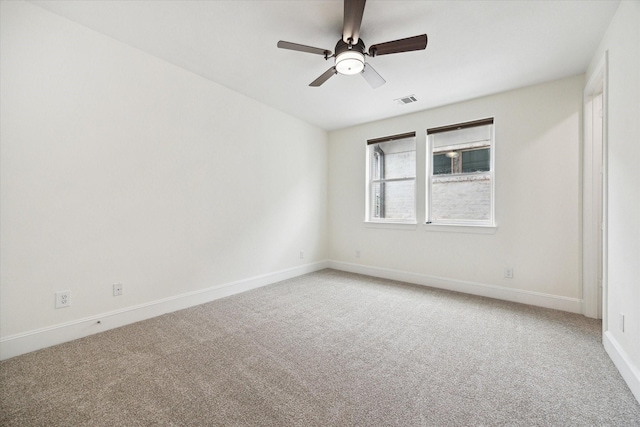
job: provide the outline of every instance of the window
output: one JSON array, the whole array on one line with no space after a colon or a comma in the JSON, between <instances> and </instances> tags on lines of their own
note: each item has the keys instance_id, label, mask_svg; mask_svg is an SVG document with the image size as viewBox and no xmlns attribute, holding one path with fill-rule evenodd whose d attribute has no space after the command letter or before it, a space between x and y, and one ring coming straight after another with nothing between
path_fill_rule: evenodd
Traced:
<instances>
[{"instance_id":1,"label":"window","mask_svg":"<svg viewBox=\"0 0 640 427\"><path fill-rule=\"evenodd\" d=\"M428 129L427 190L427 223L461 225L494 225L494 204L493 129L493 118L481 120L436 128Z\"/></svg>"},{"instance_id":2,"label":"window","mask_svg":"<svg viewBox=\"0 0 640 427\"><path fill-rule=\"evenodd\" d=\"M367 141L367 205L366 220L373 222L402 222L415 223L416 197L416 149L415 132L375 139Z\"/></svg>"}]
</instances>

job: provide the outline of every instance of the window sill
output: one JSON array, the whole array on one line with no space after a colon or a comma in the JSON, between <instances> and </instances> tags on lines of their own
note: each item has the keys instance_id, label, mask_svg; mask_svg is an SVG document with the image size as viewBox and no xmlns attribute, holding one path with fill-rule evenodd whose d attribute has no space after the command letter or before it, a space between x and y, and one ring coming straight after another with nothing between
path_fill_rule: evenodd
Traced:
<instances>
[{"instance_id":1,"label":"window sill","mask_svg":"<svg viewBox=\"0 0 640 427\"><path fill-rule=\"evenodd\" d=\"M424 230L430 232L452 232L459 233L482 234L495 234L497 231L497 225L478 225L468 224L470 225L462 224L423 224Z\"/></svg>"},{"instance_id":2,"label":"window sill","mask_svg":"<svg viewBox=\"0 0 640 427\"><path fill-rule=\"evenodd\" d=\"M417 222L383 222L365 221L364 223L367 228L387 229L410 230L417 230Z\"/></svg>"}]
</instances>

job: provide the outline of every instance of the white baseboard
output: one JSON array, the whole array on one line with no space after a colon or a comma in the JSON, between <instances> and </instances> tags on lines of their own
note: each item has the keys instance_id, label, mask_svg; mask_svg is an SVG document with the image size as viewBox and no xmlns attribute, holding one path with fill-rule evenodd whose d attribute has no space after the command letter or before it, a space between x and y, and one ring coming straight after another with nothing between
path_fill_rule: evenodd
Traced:
<instances>
[{"instance_id":1,"label":"white baseboard","mask_svg":"<svg viewBox=\"0 0 640 427\"><path fill-rule=\"evenodd\" d=\"M474 282L458 280L409 272L363 265L330 260L329 267L334 269L404 282L454 291L486 297L532 305L575 313L582 313L582 299L573 298L523 290L513 289L492 285Z\"/></svg>"},{"instance_id":2,"label":"white baseboard","mask_svg":"<svg viewBox=\"0 0 640 427\"><path fill-rule=\"evenodd\" d=\"M613 335L608 331L603 334L603 344L606 351L638 402L640 403L640 368L634 365L634 364L626 352L622 348Z\"/></svg>"},{"instance_id":3,"label":"white baseboard","mask_svg":"<svg viewBox=\"0 0 640 427\"><path fill-rule=\"evenodd\" d=\"M138 305L43 328L9 336L0 339L0 361L16 356L76 339L161 315L194 306L298 276L323 269L328 268L328 261L321 261L219 285Z\"/></svg>"}]
</instances>

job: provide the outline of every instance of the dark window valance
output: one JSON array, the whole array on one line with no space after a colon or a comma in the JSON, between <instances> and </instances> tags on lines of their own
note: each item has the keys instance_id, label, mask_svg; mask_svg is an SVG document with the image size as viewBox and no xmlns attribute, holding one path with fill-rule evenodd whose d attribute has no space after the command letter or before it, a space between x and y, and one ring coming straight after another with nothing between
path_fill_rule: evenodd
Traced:
<instances>
[{"instance_id":1,"label":"dark window valance","mask_svg":"<svg viewBox=\"0 0 640 427\"><path fill-rule=\"evenodd\" d=\"M488 125L493 124L494 120L493 118L488 118L484 119L467 122L428 129L427 130L427 134L433 134L452 131L457 130L468 128Z\"/></svg>"},{"instance_id":2,"label":"dark window valance","mask_svg":"<svg viewBox=\"0 0 640 427\"><path fill-rule=\"evenodd\" d=\"M370 145L379 143L386 142L403 139L417 136L415 130L414 132L410 132L396 135L386 136L384 137L367 140L367 145Z\"/></svg>"}]
</instances>

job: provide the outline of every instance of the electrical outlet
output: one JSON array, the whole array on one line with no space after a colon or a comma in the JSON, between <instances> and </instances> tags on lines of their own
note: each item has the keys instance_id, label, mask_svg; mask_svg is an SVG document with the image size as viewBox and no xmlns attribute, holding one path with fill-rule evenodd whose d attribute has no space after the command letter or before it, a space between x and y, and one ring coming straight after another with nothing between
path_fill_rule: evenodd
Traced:
<instances>
[{"instance_id":1,"label":"electrical outlet","mask_svg":"<svg viewBox=\"0 0 640 427\"><path fill-rule=\"evenodd\" d=\"M304 259L304 251L301 250L299 254L300 259Z\"/></svg>"},{"instance_id":2,"label":"electrical outlet","mask_svg":"<svg viewBox=\"0 0 640 427\"><path fill-rule=\"evenodd\" d=\"M507 278L513 278L514 274L513 269L514 268L508 267L504 269L504 277Z\"/></svg>"},{"instance_id":3,"label":"electrical outlet","mask_svg":"<svg viewBox=\"0 0 640 427\"><path fill-rule=\"evenodd\" d=\"M119 296L123 294L123 285L121 284L114 284L113 287L113 296Z\"/></svg>"},{"instance_id":4,"label":"electrical outlet","mask_svg":"<svg viewBox=\"0 0 640 427\"><path fill-rule=\"evenodd\" d=\"M55 309L69 307L70 305L70 295L71 291L57 291L59 292L55 292Z\"/></svg>"},{"instance_id":5,"label":"electrical outlet","mask_svg":"<svg viewBox=\"0 0 640 427\"><path fill-rule=\"evenodd\" d=\"M356 258L360 258L361 252L360 254L360 250L356 250L355 253Z\"/></svg>"}]
</instances>

